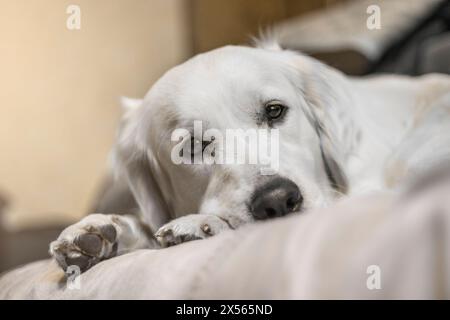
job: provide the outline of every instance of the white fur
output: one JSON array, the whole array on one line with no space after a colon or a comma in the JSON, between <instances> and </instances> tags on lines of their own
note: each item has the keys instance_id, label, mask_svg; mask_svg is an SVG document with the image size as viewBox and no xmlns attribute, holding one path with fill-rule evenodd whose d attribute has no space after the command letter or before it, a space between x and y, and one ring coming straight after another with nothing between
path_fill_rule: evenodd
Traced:
<instances>
[{"instance_id":1,"label":"white fur","mask_svg":"<svg viewBox=\"0 0 450 320\"><path fill-rule=\"evenodd\" d=\"M194 120L202 120L211 128L222 130L229 128L256 128L266 126L255 121L255 115L262 110L265 101L275 99L282 101L289 109L283 122L276 126L280 131L280 175L291 179L300 189L304 198L303 209L328 205L344 194L350 195L390 189L395 190L415 175L450 159L450 77L442 75L429 75L417 78L401 76L381 76L369 78L351 78L308 57L291 51L282 50L270 40L268 47L255 48L236 46L228 46L199 55L167 72L150 90L141 102L132 101L122 123L114 154L116 169L128 183L142 211L143 219L161 239L169 228L178 237L203 238L199 225L218 216L213 233L254 221L246 205L251 195L262 180L254 166L206 165L174 165L170 159L171 147L170 134L176 127L190 128ZM336 188L332 187L325 171L327 163L338 183ZM189 214L198 214L193 218L178 218Z\"/></svg>"}]
</instances>

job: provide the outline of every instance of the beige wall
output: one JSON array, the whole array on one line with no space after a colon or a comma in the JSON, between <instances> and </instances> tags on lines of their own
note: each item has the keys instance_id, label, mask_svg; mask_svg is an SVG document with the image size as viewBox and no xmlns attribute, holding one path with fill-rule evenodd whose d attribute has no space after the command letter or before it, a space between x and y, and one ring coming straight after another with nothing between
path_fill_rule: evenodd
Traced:
<instances>
[{"instance_id":1,"label":"beige wall","mask_svg":"<svg viewBox=\"0 0 450 320\"><path fill-rule=\"evenodd\" d=\"M347 0L191 0L190 14L192 21L193 46L195 52L203 52L221 46L228 44L237 44L248 43L251 36L258 35L259 31L283 19L285 19L329 6L338 2L349 1Z\"/></svg>"},{"instance_id":2,"label":"beige wall","mask_svg":"<svg viewBox=\"0 0 450 320\"><path fill-rule=\"evenodd\" d=\"M9 225L21 226L36 222L42 223L77 220L87 209L105 171L108 152L112 143L120 111L118 100L120 95L142 97L150 86L166 69L187 57L189 53L185 2L173 0L41 0L37 1L21 0L0 0L0 192L6 193L12 201L6 219ZM81 9L81 30L70 31L66 27L66 9L69 4L78 4Z\"/></svg>"}]
</instances>

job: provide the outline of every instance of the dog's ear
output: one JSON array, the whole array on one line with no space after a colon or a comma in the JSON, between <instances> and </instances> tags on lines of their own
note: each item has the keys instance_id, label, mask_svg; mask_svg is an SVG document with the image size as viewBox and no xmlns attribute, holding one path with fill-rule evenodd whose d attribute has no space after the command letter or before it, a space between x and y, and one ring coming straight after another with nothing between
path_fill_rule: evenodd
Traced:
<instances>
[{"instance_id":1,"label":"dog's ear","mask_svg":"<svg viewBox=\"0 0 450 320\"><path fill-rule=\"evenodd\" d=\"M339 104L343 104L339 97L340 93L336 91L342 81L339 74L335 74L324 65L308 57L303 57L310 65L301 72L303 96L306 102L306 106L304 106L304 112L315 130L318 136L320 143L320 149L325 170L331 185L336 190L344 194L348 191L348 181L342 165L344 156L340 150L339 146L341 142L336 139L342 135L339 131L339 127L345 127L345 122L338 126L336 122L344 122L347 120L339 117L343 114Z\"/></svg>"},{"instance_id":2,"label":"dog's ear","mask_svg":"<svg viewBox=\"0 0 450 320\"><path fill-rule=\"evenodd\" d=\"M122 98L123 107L125 111L120 125L116 143L112 152L112 160L113 168L116 178L125 179L135 199L138 204L142 215L142 219L150 226L153 232L156 232L158 228L169 220L169 212L154 174L158 169L158 165L150 150L148 150L148 144L142 140L142 136L139 132L140 125L139 120L139 114L142 102L134 99Z\"/></svg>"}]
</instances>

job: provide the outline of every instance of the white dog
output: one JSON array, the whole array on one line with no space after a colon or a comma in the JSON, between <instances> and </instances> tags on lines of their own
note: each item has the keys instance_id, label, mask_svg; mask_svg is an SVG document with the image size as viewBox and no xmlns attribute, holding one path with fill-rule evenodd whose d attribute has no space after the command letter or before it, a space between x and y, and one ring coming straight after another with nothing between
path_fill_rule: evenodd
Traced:
<instances>
[{"instance_id":1,"label":"white dog","mask_svg":"<svg viewBox=\"0 0 450 320\"><path fill-rule=\"evenodd\" d=\"M141 217L94 214L67 228L50 246L50 252L64 270L69 265L78 265L83 271L102 260L139 248L167 246L195 239L201 239L252 221L280 216L330 204L342 195L398 188L412 177L450 159L450 77L442 75L429 75L418 78L399 76L383 76L364 79L349 78L309 57L291 51L281 50L276 43L266 42L257 47L229 46L198 55L167 72L151 89L142 101L128 101L129 105L122 122L114 151L115 167L128 184L141 210ZM171 133L178 128L185 128L191 133L194 120L201 120L204 127L224 131L230 128L275 128L279 130L279 169L276 175L261 175L257 165L194 164L175 164L170 156L176 142L171 140ZM192 136L184 143L219 148L218 141Z\"/></svg>"}]
</instances>

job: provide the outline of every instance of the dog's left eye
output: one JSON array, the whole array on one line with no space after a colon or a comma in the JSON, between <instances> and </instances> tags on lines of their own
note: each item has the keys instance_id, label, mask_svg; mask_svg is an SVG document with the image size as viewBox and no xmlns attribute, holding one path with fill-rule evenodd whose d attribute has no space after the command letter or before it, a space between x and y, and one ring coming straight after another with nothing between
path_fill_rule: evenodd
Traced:
<instances>
[{"instance_id":1,"label":"dog's left eye","mask_svg":"<svg viewBox=\"0 0 450 320\"><path fill-rule=\"evenodd\" d=\"M273 102L275 103L270 103L266 105L265 110L266 115L269 120L274 120L278 119L283 115L285 108L286 107L280 104L281 103Z\"/></svg>"}]
</instances>

